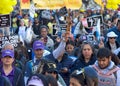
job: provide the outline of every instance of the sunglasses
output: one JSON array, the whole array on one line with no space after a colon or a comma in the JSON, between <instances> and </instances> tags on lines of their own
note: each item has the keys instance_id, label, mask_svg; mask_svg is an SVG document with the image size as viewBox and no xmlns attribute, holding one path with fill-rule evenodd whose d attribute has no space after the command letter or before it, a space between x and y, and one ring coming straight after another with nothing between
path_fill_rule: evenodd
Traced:
<instances>
[{"instance_id":1,"label":"sunglasses","mask_svg":"<svg viewBox=\"0 0 120 86\"><path fill-rule=\"evenodd\" d=\"M117 39L114 37L108 37L111 39Z\"/></svg>"}]
</instances>

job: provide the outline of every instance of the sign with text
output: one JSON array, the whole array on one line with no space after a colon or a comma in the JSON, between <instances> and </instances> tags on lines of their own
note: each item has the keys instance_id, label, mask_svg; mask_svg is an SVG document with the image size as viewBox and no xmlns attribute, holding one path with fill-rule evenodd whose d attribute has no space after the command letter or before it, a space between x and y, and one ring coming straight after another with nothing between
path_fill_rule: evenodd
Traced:
<instances>
[{"instance_id":1,"label":"sign with text","mask_svg":"<svg viewBox=\"0 0 120 86\"><path fill-rule=\"evenodd\" d=\"M9 27L10 25L10 15L0 15L0 27Z\"/></svg>"},{"instance_id":2,"label":"sign with text","mask_svg":"<svg viewBox=\"0 0 120 86\"><path fill-rule=\"evenodd\" d=\"M100 18L100 26L103 22L103 18L102 15L95 15L97 16L87 17L87 19L88 27L92 27L97 26L97 23Z\"/></svg>"},{"instance_id":3,"label":"sign with text","mask_svg":"<svg viewBox=\"0 0 120 86\"><path fill-rule=\"evenodd\" d=\"M62 7L59 11L59 15L63 15L67 14L67 8L66 7Z\"/></svg>"},{"instance_id":4,"label":"sign with text","mask_svg":"<svg viewBox=\"0 0 120 86\"><path fill-rule=\"evenodd\" d=\"M1 38L0 39L0 50L3 46L4 45L7 43L9 43L13 44L14 47L17 47L18 41L18 36L16 35L12 35L14 36L4 36Z\"/></svg>"},{"instance_id":5,"label":"sign with text","mask_svg":"<svg viewBox=\"0 0 120 86\"><path fill-rule=\"evenodd\" d=\"M50 12L51 11L45 10L43 11L42 12L42 16L40 17L47 19L51 19L52 16Z\"/></svg>"}]
</instances>

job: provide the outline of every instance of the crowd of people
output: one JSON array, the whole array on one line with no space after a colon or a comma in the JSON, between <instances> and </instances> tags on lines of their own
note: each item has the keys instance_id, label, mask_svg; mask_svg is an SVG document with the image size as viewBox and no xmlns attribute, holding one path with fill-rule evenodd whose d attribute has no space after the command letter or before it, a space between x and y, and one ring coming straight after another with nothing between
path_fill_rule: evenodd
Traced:
<instances>
[{"instance_id":1,"label":"crowd of people","mask_svg":"<svg viewBox=\"0 0 120 86\"><path fill-rule=\"evenodd\" d=\"M50 10L51 15L50 19L43 18L40 13L44 10L38 12L38 16L32 19L29 14L25 13L26 14L17 14L13 13L11 21L12 23L11 28L6 31L4 28L0 28L0 39L4 36L14 35L18 35L19 39L18 47L14 47L11 43L7 43L2 46L0 58L0 86L119 86L120 84L120 27L120 20L119 7L118 10L107 9L101 10L89 9L85 11L74 10L70 10L70 14L71 22L70 31L64 32L60 26L62 24L68 24L67 17L69 15L61 15L56 12L58 11ZM90 27L84 26L83 22L82 20L89 17L96 16L101 14L104 20L100 26L101 34L98 41L97 36L97 31L95 30L96 26Z\"/></svg>"}]
</instances>

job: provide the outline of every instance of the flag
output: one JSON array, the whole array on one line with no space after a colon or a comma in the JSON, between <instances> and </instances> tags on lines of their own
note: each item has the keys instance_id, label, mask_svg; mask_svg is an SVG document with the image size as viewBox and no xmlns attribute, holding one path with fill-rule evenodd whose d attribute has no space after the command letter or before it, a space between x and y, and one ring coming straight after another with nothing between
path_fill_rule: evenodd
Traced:
<instances>
[{"instance_id":1,"label":"flag","mask_svg":"<svg viewBox=\"0 0 120 86\"><path fill-rule=\"evenodd\" d=\"M96 36L98 41L100 41L100 37L101 33L100 28L100 20L99 18L97 23L96 30Z\"/></svg>"}]
</instances>

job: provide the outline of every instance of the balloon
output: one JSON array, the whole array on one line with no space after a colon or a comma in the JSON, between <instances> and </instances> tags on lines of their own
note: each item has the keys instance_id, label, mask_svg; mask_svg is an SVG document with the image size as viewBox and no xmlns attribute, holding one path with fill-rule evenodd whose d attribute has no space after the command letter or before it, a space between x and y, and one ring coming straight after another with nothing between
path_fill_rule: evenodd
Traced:
<instances>
[{"instance_id":1,"label":"balloon","mask_svg":"<svg viewBox=\"0 0 120 86\"><path fill-rule=\"evenodd\" d=\"M0 3L1 5L5 6L9 4L10 0L1 0Z\"/></svg>"},{"instance_id":2,"label":"balloon","mask_svg":"<svg viewBox=\"0 0 120 86\"><path fill-rule=\"evenodd\" d=\"M38 16L36 12L34 15L35 18Z\"/></svg>"},{"instance_id":3,"label":"balloon","mask_svg":"<svg viewBox=\"0 0 120 86\"><path fill-rule=\"evenodd\" d=\"M116 10L118 8L118 4L120 4L120 0L108 0L107 2L107 6L105 6L109 9L113 9Z\"/></svg>"},{"instance_id":4,"label":"balloon","mask_svg":"<svg viewBox=\"0 0 120 86\"><path fill-rule=\"evenodd\" d=\"M14 7L17 3L17 1L15 0L1 0L0 5L1 3L0 8L0 14L8 14L13 11L13 5Z\"/></svg>"}]
</instances>

